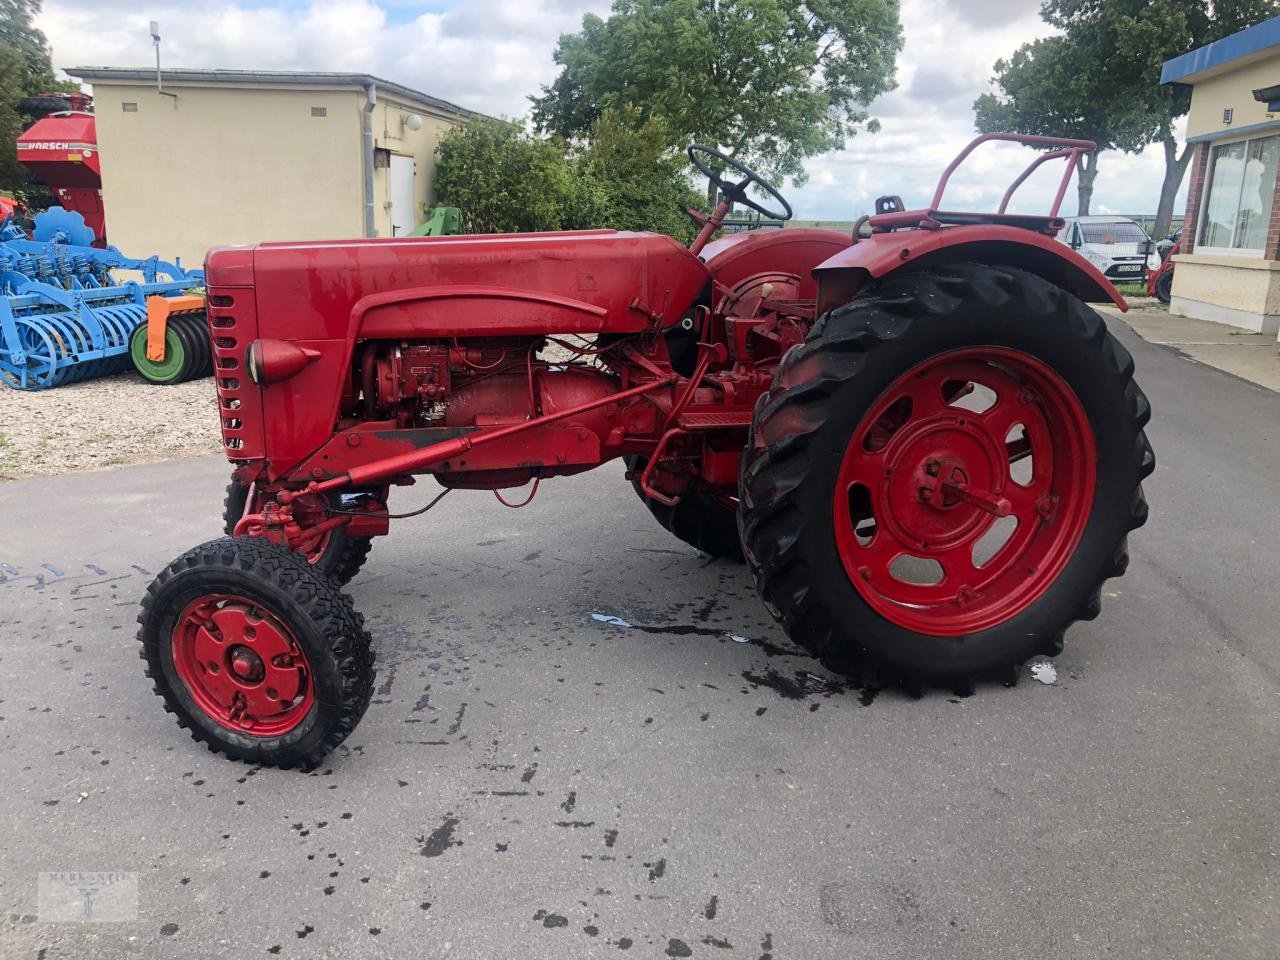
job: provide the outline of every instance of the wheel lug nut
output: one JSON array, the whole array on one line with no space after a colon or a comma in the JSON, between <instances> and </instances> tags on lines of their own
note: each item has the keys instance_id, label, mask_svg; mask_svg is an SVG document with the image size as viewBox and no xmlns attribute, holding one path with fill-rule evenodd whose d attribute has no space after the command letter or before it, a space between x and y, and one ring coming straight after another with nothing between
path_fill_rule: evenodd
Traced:
<instances>
[{"instance_id":1,"label":"wheel lug nut","mask_svg":"<svg viewBox=\"0 0 1280 960\"><path fill-rule=\"evenodd\" d=\"M926 473L930 476L937 476L940 471L940 463L936 460L931 460L926 463Z\"/></svg>"}]
</instances>

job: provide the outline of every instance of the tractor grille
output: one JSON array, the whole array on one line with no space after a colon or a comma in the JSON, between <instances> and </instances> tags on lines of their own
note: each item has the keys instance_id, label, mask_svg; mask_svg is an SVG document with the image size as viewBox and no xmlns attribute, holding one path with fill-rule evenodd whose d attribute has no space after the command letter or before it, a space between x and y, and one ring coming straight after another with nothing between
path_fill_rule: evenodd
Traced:
<instances>
[{"instance_id":1,"label":"tractor grille","mask_svg":"<svg viewBox=\"0 0 1280 960\"><path fill-rule=\"evenodd\" d=\"M261 459L265 453L260 389L250 381L244 368L245 349L257 336L256 311L254 307L254 291L250 286L212 291L207 301L207 308L222 437L226 455L230 461Z\"/></svg>"}]
</instances>

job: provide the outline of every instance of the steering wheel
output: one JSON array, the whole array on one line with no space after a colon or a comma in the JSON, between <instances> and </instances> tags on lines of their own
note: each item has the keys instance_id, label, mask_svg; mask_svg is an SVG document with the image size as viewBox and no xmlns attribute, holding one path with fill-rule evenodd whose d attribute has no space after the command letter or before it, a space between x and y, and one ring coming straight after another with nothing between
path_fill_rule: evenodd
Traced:
<instances>
[{"instance_id":1,"label":"steering wheel","mask_svg":"<svg viewBox=\"0 0 1280 960\"><path fill-rule=\"evenodd\" d=\"M781 194L759 174L740 162L710 147L699 144L692 144L686 149L689 159L697 169L710 179L729 200L742 204L770 219L784 221L792 218L793 212L789 204ZM747 195L746 188L751 185L758 186L782 205L786 213L780 213L766 209ZM733 170L744 175L744 179L736 183L727 180L712 170L700 156L704 154L717 159Z\"/></svg>"}]
</instances>

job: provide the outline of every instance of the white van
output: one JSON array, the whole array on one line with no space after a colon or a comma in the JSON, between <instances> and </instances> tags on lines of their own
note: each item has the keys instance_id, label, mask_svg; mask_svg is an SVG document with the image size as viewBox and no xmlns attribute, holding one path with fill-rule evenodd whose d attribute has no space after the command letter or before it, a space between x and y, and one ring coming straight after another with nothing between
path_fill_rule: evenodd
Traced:
<instances>
[{"instance_id":1,"label":"white van","mask_svg":"<svg viewBox=\"0 0 1280 960\"><path fill-rule=\"evenodd\" d=\"M1070 218L1056 237L1087 259L1112 281L1144 281L1153 256L1159 258L1154 252L1154 245L1142 227L1127 217L1099 215Z\"/></svg>"}]
</instances>

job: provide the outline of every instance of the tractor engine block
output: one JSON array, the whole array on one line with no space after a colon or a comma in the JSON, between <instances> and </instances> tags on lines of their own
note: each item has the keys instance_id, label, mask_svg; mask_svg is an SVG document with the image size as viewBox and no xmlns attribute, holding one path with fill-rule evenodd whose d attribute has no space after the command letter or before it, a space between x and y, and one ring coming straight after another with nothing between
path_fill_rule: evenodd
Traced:
<instances>
[{"instance_id":1,"label":"tractor engine block","mask_svg":"<svg viewBox=\"0 0 1280 960\"><path fill-rule=\"evenodd\" d=\"M542 338L494 339L460 341L367 341L357 350L353 381L345 391L341 428L364 421L393 422L396 429L457 434L519 424L547 414L604 399L619 391L619 377L603 369L582 363L554 362L537 356ZM563 422L538 429L519 442L523 452L511 468L512 453L501 446L469 454L464 463L442 465L436 476L449 485L481 488L520 485L534 476L577 472L624 452L629 442L652 438L659 424L659 406L670 401L658 396L651 402L604 404ZM501 470L487 470L489 460L507 467Z\"/></svg>"}]
</instances>

